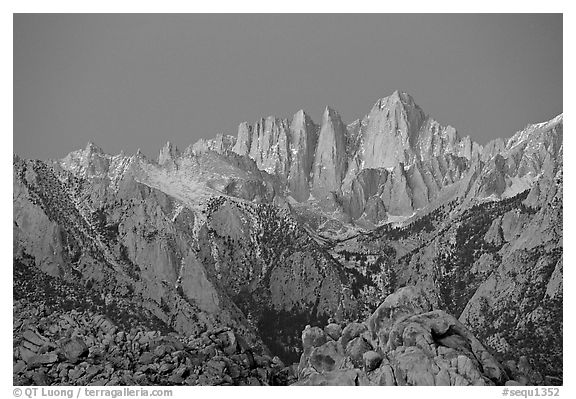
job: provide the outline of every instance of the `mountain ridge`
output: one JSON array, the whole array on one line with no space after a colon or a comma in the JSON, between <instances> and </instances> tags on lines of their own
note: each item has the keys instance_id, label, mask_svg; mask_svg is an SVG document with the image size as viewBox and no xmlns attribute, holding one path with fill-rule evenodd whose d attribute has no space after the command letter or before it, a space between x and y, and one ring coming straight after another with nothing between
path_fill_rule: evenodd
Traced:
<instances>
[{"instance_id":1,"label":"mountain ridge","mask_svg":"<svg viewBox=\"0 0 576 399\"><path fill-rule=\"evenodd\" d=\"M319 126L301 109L291 119L271 117L240 125L237 137L223 135L198 141L181 151L168 141L155 159L141 153L109 155L92 143L56 161L31 161L13 155L14 262L29 262L45 274L93 289L119 308L144 309L178 334L198 333L225 325L253 347L292 363L300 359L307 364L307 379L315 361L299 338L306 325L363 323L387 297L403 287L414 286L428 291L426 311L446 310L494 352L498 362L515 361L528 355L543 377L560 378L562 322L557 310L562 297L562 259L563 114L547 122L531 125L509 137L481 147L425 115L409 95L398 92L377 101L368 115L346 126L337 112L327 107ZM385 355L386 345L356 336L357 349L368 349L363 340ZM555 348L551 360L532 342L540 338ZM337 359L344 359L353 349L339 348ZM354 357L353 368L358 368L360 358ZM504 376L489 383L505 383ZM532 285L522 275L539 283ZM409 381L431 381L428 377ZM493 323L504 326L494 331Z\"/></svg>"},{"instance_id":2,"label":"mountain ridge","mask_svg":"<svg viewBox=\"0 0 576 399\"><path fill-rule=\"evenodd\" d=\"M301 109L289 120L271 116L259 119L253 126L244 121L239 125L237 137L220 135L210 140L202 139L190 146L182 153L168 142L160 154L157 162L162 165L168 159L175 168L176 159L210 151L229 157L231 152L255 161L258 169L281 180L283 196L295 200L298 204L313 203L341 214L336 219L349 220L369 228L397 217L407 217L431 204L456 182L474 179L474 169L492 175L493 185L485 183L486 189L476 188L475 196L483 198L494 196L510 195L523 187L529 187L533 182L526 178L526 170L531 169L535 176L543 166L543 161L538 161L536 165L530 159L514 159L513 149L531 140L532 153L537 151L536 142L545 138L549 131L560 131L549 157L548 164L560 153L562 114L549 121L530 125L506 139L498 139L481 146L467 136L463 138L449 124L445 127L424 113L409 94L396 90L392 95L379 99L365 117L345 126L336 110L326 107L322 122L319 126ZM466 196L473 187L472 181L458 192L460 196ZM508 160L504 161L506 171L502 171L502 162L494 158L499 154Z\"/></svg>"}]
</instances>

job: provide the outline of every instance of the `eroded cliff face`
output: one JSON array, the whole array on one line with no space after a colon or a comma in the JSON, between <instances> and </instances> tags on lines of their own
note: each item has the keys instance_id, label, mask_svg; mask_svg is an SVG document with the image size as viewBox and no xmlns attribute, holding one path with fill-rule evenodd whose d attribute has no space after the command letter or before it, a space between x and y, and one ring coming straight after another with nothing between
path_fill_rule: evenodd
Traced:
<instances>
[{"instance_id":1,"label":"eroded cliff face","mask_svg":"<svg viewBox=\"0 0 576 399\"><path fill-rule=\"evenodd\" d=\"M289 121L271 116L264 119L260 119L252 127L245 123L240 124L238 131L238 137L232 150L240 155L245 155L256 161L258 168L272 174L277 174L284 177L288 175L289 168L291 161Z\"/></svg>"},{"instance_id":2,"label":"eroded cliff face","mask_svg":"<svg viewBox=\"0 0 576 399\"><path fill-rule=\"evenodd\" d=\"M192 145L188 151L188 152L199 153L210 151L222 154L226 154L227 152L232 151L236 143L237 138L233 136L221 134L219 134L213 139L201 139L197 142Z\"/></svg>"},{"instance_id":3,"label":"eroded cliff face","mask_svg":"<svg viewBox=\"0 0 576 399\"><path fill-rule=\"evenodd\" d=\"M469 161L452 155L446 155L424 160L419 160L408 166L401 163L391 169L382 168L378 169L363 169L350 180L345 180L342 189L342 196L347 210L353 219L364 219L373 224L377 224L388 221L389 216L406 216L411 215L419 209L423 209L437 199L442 189L459 181L463 178L469 167ZM375 214L373 206L378 206L381 210Z\"/></svg>"},{"instance_id":4,"label":"eroded cliff face","mask_svg":"<svg viewBox=\"0 0 576 399\"><path fill-rule=\"evenodd\" d=\"M171 162L173 163L175 159L179 157L180 153L180 152L172 143L168 142L167 142L163 148L160 151L158 158L158 163L159 165L163 165Z\"/></svg>"}]
</instances>

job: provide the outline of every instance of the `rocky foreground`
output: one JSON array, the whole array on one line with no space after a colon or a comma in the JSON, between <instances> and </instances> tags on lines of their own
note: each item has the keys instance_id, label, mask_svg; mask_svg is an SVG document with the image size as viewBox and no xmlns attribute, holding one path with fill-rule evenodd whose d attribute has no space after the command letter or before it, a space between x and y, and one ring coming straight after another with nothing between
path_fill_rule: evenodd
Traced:
<instances>
[{"instance_id":1,"label":"rocky foreground","mask_svg":"<svg viewBox=\"0 0 576 399\"><path fill-rule=\"evenodd\" d=\"M19 314L14 327L14 385L21 385L201 385L285 385L291 382L293 369L285 367L279 359L253 353L229 328L218 331L206 331L199 336L186 338L175 333L163 334L159 331L147 331L138 326L129 331L119 330L107 317L87 311L83 312L74 311L51 313L44 307L30 307L21 301L14 304L14 312Z\"/></svg>"},{"instance_id":2,"label":"rocky foreground","mask_svg":"<svg viewBox=\"0 0 576 399\"><path fill-rule=\"evenodd\" d=\"M296 380L296 367L286 367L277 357L273 357L265 350L251 346L236 332L225 326L209 329L186 337L170 330L158 320L148 319L136 320L101 303L97 297L91 299L89 291L36 272L24 263L15 263L13 317L13 385L20 385L199 385L288 385Z\"/></svg>"},{"instance_id":3,"label":"rocky foreground","mask_svg":"<svg viewBox=\"0 0 576 399\"><path fill-rule=\"evenodd\" d=\"M434 310L422 292L411 286L402 288L387 297L374 313L363 323L351 323L343 327L333 322L323 328L307 326L302 335L303 353L298 369L298 385L418 385L422 386L441 385L512 385L539 384L544 382L542 376L531 368L526 358L521 358L519 362L508 361L503 364L499 363L474 335L454 317L440 310Z\"/></svg>"},{"instance_id":4,"label":"rocky foreground","mask_svg":"<svg viewBox=\"0 0 576 399\"><path fill-rule=\"evenodd\" d=\"M286 367L279 358L264 353L258 354L229 328L203 332L196 336L185 337L173 332L151 331L142 326L135 326L128 330L120 328L107 317L89 310L54 311L50 306L33 304L25 299L17 299L14 304L14 385L325 385L513 385L552 384L530 367L526 358L501 364L465 326L452 316L440 310L433 310L425 295L415 287L409 286L392 293L365 322L344 325L331 322L323 328L307 326L302 335L303 353L299 364Z\"/></svg>"}]
</instances>

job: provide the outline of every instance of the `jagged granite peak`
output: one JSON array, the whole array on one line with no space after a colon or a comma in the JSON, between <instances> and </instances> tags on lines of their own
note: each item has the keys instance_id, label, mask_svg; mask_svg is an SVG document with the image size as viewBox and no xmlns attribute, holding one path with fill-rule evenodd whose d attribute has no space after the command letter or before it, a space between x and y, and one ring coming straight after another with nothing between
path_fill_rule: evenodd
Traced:
<instances>
[{"instance_id":1,"label":"jagged granite peak","mask_svg":"<svg viewBox=\"0 0 576 399\"><path fill-rule=\"evenodd\" d=\"M456 154L467 159L472 161L476 161L480 159L483 151L483 146L473 141L469 136L464 136L461 140L459 144L456 149Z\"/></svg>"},{"instance_id":2,"label":"jagged granite peak","mask_svg":"<svg viewBox=\"0 0 576 399\"><path fill-rule=\"evenodd\" d=\"M359 153L363 167L372 168L393 168L400 162L410 166L417 159L426 160L446 153L450 153L470 159L481 150L479 146L474 144L469 138L462 140L455 129L450 126L444 126L425 114L410 95L404 92L396 91L393 94L377 101L370 112L364 119L361 131L361 143Z\"/></svg>"},{"instance_id":3,"label":"jagged granite peak","mask_svg":"<svg viewBox=\"0 0 576 399\"><path fill-rule=\"evenodd\" d=\"M504 151L515 151L516 155L506 157L506 170L517 170L520 177L531 171L534 176L545 162L552 164L558 145L552 145L554 150L538 153L538 162L531 162L528 157L521 158L519 154L528 146L508 143L525 143L527 132L512 140L495 140L484 147L471 140L469 136L461 137L453 126L442 124L426 114L408 93L396 90L390 95L376 101L369 114L345 126L336 111L327 107L319 127L300 109L290 121L271 116L257 121L253 126L245 122L239 125L238 136L232 150L255 161L258 168L278 177L286 184L287 193L298 202L326 198L328 193L344 193L344 205L354 219L366 213L372 215L371 222L386 220L387 215L408 216L435 200L444 190L464 177L468 179L456 192L468 195L476 180L482 173L484 182L491 180L483 169L491 158ZM361 172L367 169L384 169L395 174L382 174L378 187L365 187L362 179L355 181ZM539 139L534 135L543 130L546 124L536 124L529 128L534 144ZM471 190L478 194L487 190ZM481 166L472 168L480 161ZM470 167L474 172L466 173Z\"/></svg>"},{"instance_id":4,"label":"jagged granite peak","mask_svg":"<svg viewBox=\"0 0 576 399\"><path fill-rule=\"evenodd\" d=\"M247 155L255 161L260 169L264 171L286 177L288 173L290 161L289 132L289 124L288 120L279 118L272 116L258 120L251 129L245 124L241 124L239 128L239 137L237 140L237 145L233 147L233 151L241 155Z\"/></svg>"},{"instance_id":5,"label":"jagged granite peak","mask_svg":"<svg viewBox=\"0 0 576 399\"><path fill-rule=\"evenodd\" d=\"M240 155L247 155L249 154L252 142L252 134L253 130L252 126L247 123L249 122L243 122L239 124L238 129L236 144L234 146L232 150Z\"/></svg>"},{"instance_id":6,"label":"jagged granite peak","mask_svg":"<svg viewBox=\"0 0 576 399\"><path fill-rule=\"evenodd\" d=\"M309 187L310 179L314 162L315 153L318 136L318 127L304 111L300 109L293 117L290 126L290 147L291 161L288 177L288 186L294 198L300 202L306 201L309 197L310 192Z\"/></svg>"},{"instance_id":7,"label":"jagged granite peak","mask_svg":"<svg viewBox=\"0 0 576 399\"><path fill-rule=\"evenodd\" d=\"M194 152L195 153L200 153L208 151L213 151L222 154L226 153L228 151L232 151L236 143L236 137L220 133L213 139L208 139L202 138L192 145L188 153Z\"/></svg>"},{"instance_id":8,"label":"jagged granite peak","mask_svg":"<svg viewBox=\"0 0 576 399\"><path fill-rule=\"evenodd\" d=\"M316 125L303 109L296 112L290 120L271 116L257 120L254 125L244 122L238 126L238 138L221 134L212 139L202 139L184 151L187 164L194 167L207 162L225 162L244 169L253 160L254 166L278 179L278 191L300 203L330 198L330 209L337 210L344 218L361 219L373 225L392 219L388 216L408 217L440 198L455 196L471 198L505 198L531 186L545 168L550 174L558 170L558 154L562 144L562 114L547 122L530 125L507 140L497 139L482 147L467 136L462 138L453 127L441 124L425 114L409 94L397 90L389 96L379 99L368 115L345 126L337 112L330 108L326 108L320 125ZM88 176L104 176L107 170L123 171L121 162L90 143L86 148L62 161L64 168ZM249 187L235 179L227 180L226 173L212 187L231 187L223 193L239 193L238 187ZM171 145L167 144L158 160L162 164L176 155ZM190 156L213 151L224 157L201 161ZM375 169L379 178L366 179L361 172ZM497 164L491 161L497 154L502 154L504 161ZM129 158L135 160L145 160L141 154ZM250 187L260 187L260 183L252 181ZM138 161L137 166L147 163ZM449 188L457 183L459 187Z\"/></svg>"},{"instance_id":9,"label":"jagged granite peak","mask_svg":"<svg viewBox=\"0 0 576 399\"><path fill-rule=\"evenodd\" d=\"M95 153L100 154L104 154L104 152L101 147L98 146L93 143L94 142L89 141L86 146L85 149L85 153L90 154Z\"/></svg>"},{"instance_id":10,"label":"jagged granite peak","mask_svg":"<svg viewBox=\"0 0 576 399\"><path fill-rule=\"evenodd\" d=\"M87 175L99 175L107 172L108 168L109 168L110 158L102 149L89 141L84 149L71 152L68 155L58 162L59 166L76 174Z\"/></svg>"},{"instance_id":11,"label":"jagged granite peak","mask_svg":"<svg viewBox=\"0 0 576 399\"><path fill-rule=\"evenodd\" d=\"M502 138L498 138L491 140L483 147L481 155L481 160L484 162L488 161L489 159L505 150L506 144L505 140Z\"/></svg>"},{"instance_id":12,"label":"jagged granite peak","mask_svg":"<svg viewBox=\"0 0 576 399\"><path fill-rule=\"evenodd\" d=\"M416 108L410 107L408 113L398 95L394 94L377 101L370 112L366 117L366 127L361 133L362 143L359 150L359 155L362 160L362 166L368 168L393 168L400 162L409 163L411 162L404 150L410 146L410 136L413 132L418 130L424 117L423 113L413 112Z\"/></svg>"},{"instance_id":13,"label":"jagged granite peak","mask_svg":"<svg viewBox=\"0 0 576 399\"><path fill-rule=\"evenodd\" d=\"M477 157L482 147L473 142L469 137L461 138L456 129L450 125L444 126L428 116L416 135L412 136L411 148L415 153L416 158L425 160L445 154L453 154L470 160L474 157Z\"/></svg>"},{"instance_id":14,"label":"jagged granite peak","mask_svg":"<svg viewBox=\"0 0 576 399\"><path fill-rule=\"evenodd\" d=\"M526 128L514 134L511 138L507 140L506 145L507 149L511 148L522 142L529 140L553 130L558 126L562 126L563 122L563 115L562 113L547 121L539 123L531 124L527 125Z\"/></svg>"},{"instance_id":15,"label":"jagged granite peak","mask_svg":"<svg viewBox=\"0 0 576 399\"><path fill-rule=\"evenodd\" d=\"M509 154L520 151L525 152L534 153L538 152L544 148L553 153L557 152L562 144L563 134L563 114L561 114L546 122L528 125L524 130L518 132L506 141L505 153Z\"/></svg>"},{"instance_id":16,"label":"jagged granite peak","mask_svg":"<svg viewBox=\"0 0 576 399\"><path fill-rule=\"evenodd\" d=\"M347 129L337 112L330 107L326 107L323 116L315 155L313 171L313 192L323 196L330 192L339 191L342 181L345 176L347 165L346 142Z\"/></svg>"},{"instance_id":17,"label":"jagged granite peak","mask_svg":"<svg viewBox=\"0 0 576 399\"><path fill-rule=\"evenodd\" d=\"M547 176L552 176L562 169L563 159L563 117L559 115L550 121L529 125L506 141L499 139L493 140L486 145L482 155L481 173L467 193L468 197L487 199L498 199L511 197L530 188L541 178Z\"/></svg>"},{"instance_id":18,"label":"jagged granite peak","mask_svg":"<svg viewBox=\"0 0 576 399\"><path fill-rule=\"evenodd\" d=\"M139 147L134 155L134 157L137 159L146 159L146 157L144 153L142 152L140 148Z\"/></svg>"},{"instance_id":19,"label":"jagged granite peak","mask_svg":"<svg viewBox=\"0 0 576 399\"><path fill-rule=\"evenodd\" d=\"M317 140L308 133L313 123L303 110L298 111L290 122L274 117L262 118L252 126L245 121L238 126L238 135L233 151L240 155L247 156L255 160L259 168L286 180L288 189L298 202L308 200L310 186L321 187L324 193L338 191L343 180L350 182L364 168L385 168L392 170L401 163L407 167L419 160L429 160L449 153L470 160L480 158L482 147L467 137L461 139L454 127L442 125L425 114L408 93L396 90L392 94L377 101L368 115L342 128L343 124L336 111L326 107ZM325 151L326 139L337 142L321 132L325 132L334 131L328 125L338 125L337 131L345 134L338 136L338 145L327 145L335 148L334 154ZM328 157L339 160L321 165L316 163L321 157L326 163ZM310 149L316 145L313 159L310 164ZM423 192L428 190L422 187L415 191ZM306 129L305 139L299 135ZM310 178L309 172L318 177ZM286 125L290 131L286 135ZM309 126L303 130L302 125Z\"/></svg>"},{"instance_id":20,"label":"jagged granite peak","mask_svg":"<svg viewBox=\"0 0 576 399\"><path fill-rule=\"evenodd\" d=\"M387 109L395 107L400 107L404 108L404 112L411 113L413 112L423 114L423 112L419 106L415 102L411 95L403 91L395 90L392 94L386 97L380 98L375 104L373 108L377 108L381 110Z\"/></svg>"},{"instance_id":21,"label":"jagged granite peak","mask_svg":"<svg viewBox=\"0 0 576 399\"><path fill-rule=\"evenodd\" d=\"M173 145L170 141L167 141L163 148L160 151L158 158L158 164L163 165L168 162L172 161L180 155L180 152L177 147Z\"/></svg>"}]
</instances>

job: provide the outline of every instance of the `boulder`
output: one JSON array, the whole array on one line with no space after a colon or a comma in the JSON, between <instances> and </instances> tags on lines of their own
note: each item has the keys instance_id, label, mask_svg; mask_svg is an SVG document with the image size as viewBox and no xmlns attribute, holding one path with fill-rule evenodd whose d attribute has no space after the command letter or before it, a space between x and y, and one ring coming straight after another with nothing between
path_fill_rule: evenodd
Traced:
<instances>
[{"instance_id":1,"label":"boulder","mask_svg":"<svg viewBox=\"0 0 576 399\"><path fill-rule=\"evenodd\" d=\"M237 349L237 342L235 334L231 331L225 331L218 334L217 338L223 350L227 355L231 355L235 353Z\"/></svg>"},{"instance_id":2,"label":"boulder","mask_svg":"<svg viewBox=\"0 0 576 399\"><path fill-rule=\"evenodd\" d=\"M175 367L173 364L169 363L162 363L159 368L158 371L158 373L162 374L166 374L173 370Z\"/></svg>"},{"instance_id":3,"label":"boulder","mask_svg":"<svg viewBox=\"0 0 576 399\"><path fill-rule=\"evenodd\" d=\"M520 374L526 378L530 383L530 385L537 385L541 384L544 380L541 374L537 371L531 366L529 361L526 356L520 356L517 367Z\"/></svg>"},{"instance_id":4,"label":"boulder","mask_svg":"<svg viewBox=\"0 0 576 399\"><path fill-rule=\"evenodd\" d=\"M51 385L51 378L48 376L46 372L42 370L39 370L32 373L31 378L34 383L34 385L41 386L46 386Z\"/></svg>"},{"instance_id":5,"label":"boulder","mask_svg":"<svg viewBox=\"0 0 576 399\"><path fill-rule=\"evenodd\" d=\"M388 360L384 358L385 359L381 359L380 367L374 370L369 372L367 371L368 378L370 382L370 385L387 386L395 386L396 382L393 370Z\"/></svg>"},{"instance_id":6,"label":"boulder","mask_svg":"<svg viewBox=\"0 0 576 399\"><path fill-rule=\"evenodd\" d=\"M330 341L321 346L314 348L310 354L309 359L309 364L315 371L320 372L331 371L337 369L341 363L345 355L339 350L337 343L333 341Z\"/></svg>"},{"instance_id":7,"label":"boulder","mask_svg":"<svg viewBox=\"0 0 576 399\"><path fill-rule=\"evenodd\" d=\"M364 367L365 367L366 372L369 372L379 367L382 361L382 357L378 352L371 350L369 350L363 354Z\"/></svg>"},{"instance_id":8,"label":"boulder","mask_svg":"<svg viewBox=\"0 0 576 399\"><path fill-rule=\"evenodd\" d=\"M77 368L71 369L68 372L68 377L71 382L76 383L77 383L77 380L84 375L85 372L86 371L79 367L75 367Z\"/></svg>"},{"instance_id":9,"label":"boulder","mask_svg":"<svg viewBox=\"0 0 576 399\"><path fill-rule=\"evenodd\" d=\"M58 355L54 352L49 352L51 353L38 354L31 357L28 361L27 365L29 369L36 368L45 365L54 364L58 359Z\"/></svg>"},{"instance_id":10,"label":"boulder","mask_svg":"<svg viewBox=\"0 0 576 399\"><path fill-rule=\"evenodd\" d=\"M372 348L368 342L362 337L353 338L347 345L345 352L350 358L353 364L356 368L360 368L364 366L364 359L363 357L365 353L372 350Z\"/></svg>"},{"instance_id":11,"label":"boulder","mask_svg":"<svg viewBox=\"0 0 576 399\"><path fill-rule=\"evenodd\" d=\"M27 363L32 358L36 355L36 352L22 346L18 348L19 355L22 360Z\"/></svg>"},{"instance_id":12,"label":"boulder","mask_svg":"<svg viewBox=\"0 0 576 399\"><path fill-rule=\"evenodd\" d=\"M406 286L389 295L384 301L367 320L367 325L373 339L378 339L381 344L386 343L391 329L395 322L410 315L423 313L432 310L432 307L425 295L420 289L412 286Z\"/></svg>"},{"instance_id":13,"label":"boulder","mask_svg":"<svg viewBox=\"0 0 576 399\"><path fill-rule=\"evenodd\" d=\"M344 327L338 341L331 340L316 347L312 347L312 337L321 336L318 330L307 329L308 339L299 367L299 385L359 384L386 385L503 385L508 378L505 370L471 332L454 317L441 310L430 311L431 305L421 291L411 287L404 287L388 297L368 319L366 323L351 323ZM521 366L507 366L519 376L515 380L521 382L525 380L524 374L533 372L526 359L521 359ZM364 379L357 379L359 370L363 372ZM329 336L330 329L326 328L324 333Z\"/></svg>"},{"instance_id":14,"label":"boulder","mask_svg":"<svg viewBox=\"0 0 576 399\"><path fill-rule=\"evenodd\" d=\"M274 356L272 359L272 364L276 367L283 369L285 366L284 362L282 362L282 361L278 356Z\"/></svg>"},{"instance_id":15,"label":"boulder","mask_svg":"<svg viewBox=\"0 0 576 399\"><path fill-rule=\"evenodd\" d=\"M440 371L431 358L419 348L413 347L408 348L401 348L390 355L392 368L398 385L416 385L424 386L435 385L434 372Z\"/></svg>"},{"instance_id":16,"label":"boulder","mask_svg":"<svg viewBox=\"0 0 576 399\"><path fill-rule=\"evenodd\" d=\"M20 360L13 364L13 373L16 374L20 373L20 372L26 368L26 364L24 361Z\"/></svg>"},{"instance_id":17,"label":"boulder","mask_svg":"<svg viewBox=\"0 0 576 399\"><path fill-rule=\"evenodd\" d=\"M342 328L339 324L333 323L329 323L324 329L325 334L330 338L335 341L336 341L341 337L342 333Z\"/></svg>"},{"instance_id":18,"label":"boulder","mask_svg":"<svg viewBox=\"0 0 576 399\"><path fill-rule=\"evenodd\" d=\"M367 330L367 325L360 323L350 323L342 330L341 339L341 344L343 348L346 348L349 342L353 339L359 336Z\"/></svg>"},{"instance_id":19,"label":"boulder","mask_svg":"<svg viewBox=\"0 0 576 399\"><path fill-rule=\"evenodd\" d=\"M224 375L224 371L226 368L226 364L223 360L212 359L206 364L205 369L210 371L213 373L221 376Z\"/></svg>"},{"instance_id":20,"label":"boulder","mask_svg":"<svg viewBox=\"0 0 576 399\"><path fill-rule=\"evenodd\" d=\"M360 370L352 369L354 370L337 370L329 372L312 374L306 379L298 381L295 385L310 386L347 386L368 385L369 383L367 376Z\"/></svg>"},{"instance_id":21,"label":"boulder","mask_svg":"<svg viewBox=\"0 0 576 399\"><path fill-rule=\"evenodd\" d=\"M102 372L104 368L100 365L91 365L86 369L85 376L87 380L91 380L93 377Z\"/></svg>"},{"instance_id":22,"label":"boulder","mask_svg":"<svg viewBox=\"0 0 576 399\"><path fill-rule=\"evenodd\" d=\"M144 352L139 358L138 362L141 364L146 365L147 365L153 362L155 357L153 353L149 352Z\"/></svg>"},{"instance_id":23,"label":"boulder","mask_svg":"<svg viewBox=\"0 0 576 399\"><path fill-rule=\"evenodd\" d=\"M84 342L80 337L74 337L64 341L60 348L63 355L66 359L72 363L78 362L80 358L87 356L89 351L87 346Z\"/></svg>"},{"instance_id":24,"label":"boulder","mask_svg":"<svg viewBox=\"0 0 576 399\"><path fill-rule=\"evenodd\" d=\"M31 330L27 330L22 334L22 338L29 343L30 343L37 347L41 347L48 343L49 341L50 340L45 337L44 337L37 332Z\"/></svg>"},{"instance_id":25,"label":"boulder","mask_svg":"<svg viewBox=\"0 0 576 399\"><path fill-rule=\"evenodd\" d=\"M317 327L309 327L303 331L302 336L302 343L304 349L317 347L323 345L326 341L326 336L321 328Z\"/></svg>"}]
</instances>

